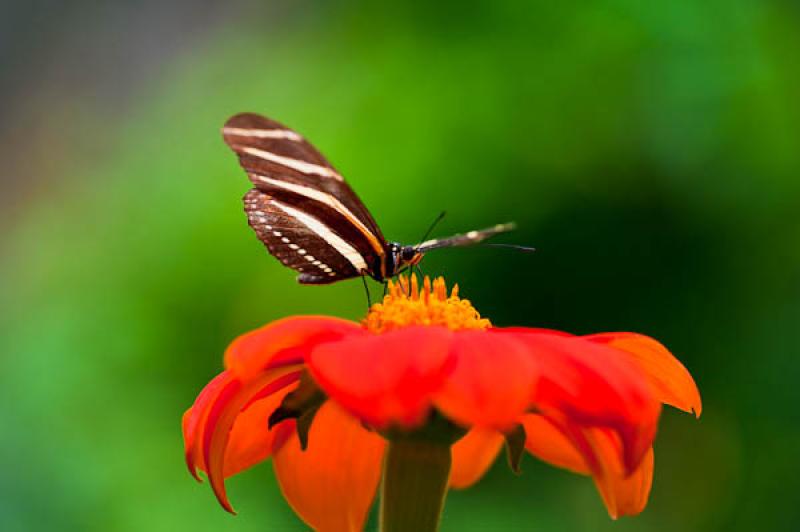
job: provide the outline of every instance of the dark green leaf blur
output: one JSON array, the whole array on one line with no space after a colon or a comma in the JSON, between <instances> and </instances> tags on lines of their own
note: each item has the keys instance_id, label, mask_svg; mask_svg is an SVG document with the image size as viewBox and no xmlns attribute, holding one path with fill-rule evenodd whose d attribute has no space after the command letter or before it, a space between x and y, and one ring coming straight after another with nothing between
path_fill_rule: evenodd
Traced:
<instances>
[{"instance_id":1,"label":"dark green leaf blur","mask_svg":"<svg viewBox=\"0 0 800 532\"><path fill-rule=\"evenodd\" d=\"M194 483L183 464L180 418L204 384L221 369L223 348L237 335L279 317L311 313L360 319L366 306L360 281L305 288L262 247L247 226L240 202L249 182L220 138L220 126L233 113L253 110L285 122L312 140L350 181L390 238L412 244L442 209L449 213L435 233L439 236L516 220L519 230L497 241L536 246L534 255L489 248L443 250L425 257L424 272L445 275L495 324L552 327L576 333L629 330L650 334L667 345L695 376L706 407L700 420L667 408L656 441L656 473L650 504L641 516L611 522L590 480L523 457L521 477L511 474L503 457L476 487L450 495L443 522L444 531L613 530L617 531L796 530L800 523L800 344L800 6L786 0L530 2L520 0L401 3L202 1L0 2L0 472L0 531L292 531L305 529L281 497L268 462L228 481L237 518L220 509L207 485Z\"/></svg>"}]
</instances>

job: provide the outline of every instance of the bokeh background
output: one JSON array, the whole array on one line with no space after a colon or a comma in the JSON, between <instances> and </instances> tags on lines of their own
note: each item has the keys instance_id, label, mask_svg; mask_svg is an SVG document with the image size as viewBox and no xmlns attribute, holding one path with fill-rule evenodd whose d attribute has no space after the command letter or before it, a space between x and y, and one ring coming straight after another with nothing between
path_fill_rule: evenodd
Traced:
<instances>
[{"instance_id":1,"label":"bokeh background","mask_svg":"<svg viewBox=\"0 0 800 532\"><path fill-rule=\"evenodd\" d=\"M218 132L228 115L247 110L270 115L302 131L345 174L391 238L413 243L440 210L447 210L439 236L514 219L521 229L503 241L537 246L533 256L489 248L446 250L425 258L425 271L446 274L496 324L552 327L579 333L626 329L650 334L667 344L693 373L703 393L705 410L701 420L667 409L656 445L656 475L650 505L640 517L610 521L590 481L525 458L522 477L512 476L502 459L474 489L450 494L442 527L448 531L531 530L797 530L800 525L800 350L798 344L800 285L800 6L780 0L533 2L276 2L23 0L0 3L0 529L4 531L304 530L279 493L267 463L228 482L239 517L224 514L206 485L195 484L184 468L178 421L203 385L221 368L221 353L233 336L271 320L296 313L327 313L358 320L366 305L360 281L304 288L266 252L247 226L240 201L249 184Z\"/></svg>"}]
</instances>

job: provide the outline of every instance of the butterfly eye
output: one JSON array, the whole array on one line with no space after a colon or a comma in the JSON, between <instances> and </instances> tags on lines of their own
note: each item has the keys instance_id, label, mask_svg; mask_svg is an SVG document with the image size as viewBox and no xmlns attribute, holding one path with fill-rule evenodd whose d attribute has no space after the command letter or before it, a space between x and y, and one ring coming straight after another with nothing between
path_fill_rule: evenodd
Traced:
<instances>
[{"instance_id":1,"label":"butterfly eye","mask_svg":"<svg viewBox=\"0 0 800 532\"><path fill-rule=\"evenodd\" d=\"M401 254L403 261L409 261L413 259L416 255L417 254L417 250L412 246L407 246L402 249L402 254Z\"/></svg>"}]
</instances>

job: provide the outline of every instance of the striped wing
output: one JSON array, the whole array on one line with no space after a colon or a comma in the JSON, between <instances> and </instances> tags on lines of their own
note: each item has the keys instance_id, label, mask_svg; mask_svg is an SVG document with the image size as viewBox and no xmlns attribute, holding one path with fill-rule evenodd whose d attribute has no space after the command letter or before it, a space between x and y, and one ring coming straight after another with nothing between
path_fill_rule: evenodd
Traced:
<instances>
[{"instance_id":1,"label":"striped wing","mask_svg":"<svg viewBox=\"0 0 800 532\"><path fill-rule=\"evenodd\" d=\"M304 284L325 284L357 276L368 267L361 254L335 233L330 233L302 211L257 189L252 189L244 196L244 204L250 226L254 229L258 237L273 255L285 265L299 272L298 281Z\"/></svg>"},{"instance_id":2,"label":"striped wing","mask_svg":"<svg viewBox=\"0 0 800 532\"><path fill-rule=\"evenodd\" d=\"M282 239L291 237L288 232L291 228L306 244L303 249L316 258L325 258L334 275L327 274L325 283L379 270L384 261L386 242L377 224L369 212L350 187L324 157L300 135L275 121L253 113L242 113L230 118L223 128L224 141L239 155L240 163L257 189L265 196L260 200L250 191L245 201L257 199L264 213L259 217L268 219L262 224L279 227L269 221L275 216L284 228L276 230L286 235L274 239L270 231L259 231L258 222L249 221L269 250L285 264L301 272L300 282L309 282L309 271L298 267L309 263L303 256L289 258L294 251ZM360 256L359 260L350 260L351 249ZM246 202L246 209L250 215L250 208Z\"/></svg>"}]
</instances>

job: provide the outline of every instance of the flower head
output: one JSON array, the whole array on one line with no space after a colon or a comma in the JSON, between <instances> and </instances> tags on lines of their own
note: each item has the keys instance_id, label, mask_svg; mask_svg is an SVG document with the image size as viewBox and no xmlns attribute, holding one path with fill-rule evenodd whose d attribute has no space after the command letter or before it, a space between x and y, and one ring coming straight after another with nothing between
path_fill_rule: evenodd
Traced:
<instances>
[{"instance_id":1,"label":"flower head","mask_svg":"<svg viewBox=\"0 0 800 532\"><path fill-rule=\"evenodd\" d=\"M421 288L414 276L392 283L383 301L373 306L361 324L335 318L310 316L282 319L235 339L225 354L225 370L208 384L184 417L184 435L187 465L196 477L198 469L205 471L221 505L232 512L225 492L224 479L271 456L276 474L286 499L304 521L317 530L360 530L376 492L387 440L398 434L431 434L430 427L448 426L452 458L449 485L460 489L477 482L491 464L505 441L510 448L525 449L545 462L593 477L611 517L639 513L647 503L654 465L652 447L662 402L700 415L700 396L689 373L661 344L648 337L632 333L609 333L581 336L543 329L493 327L455 288L448 294L444 281L425 278Z\"/></svg>"}]
</instances>

